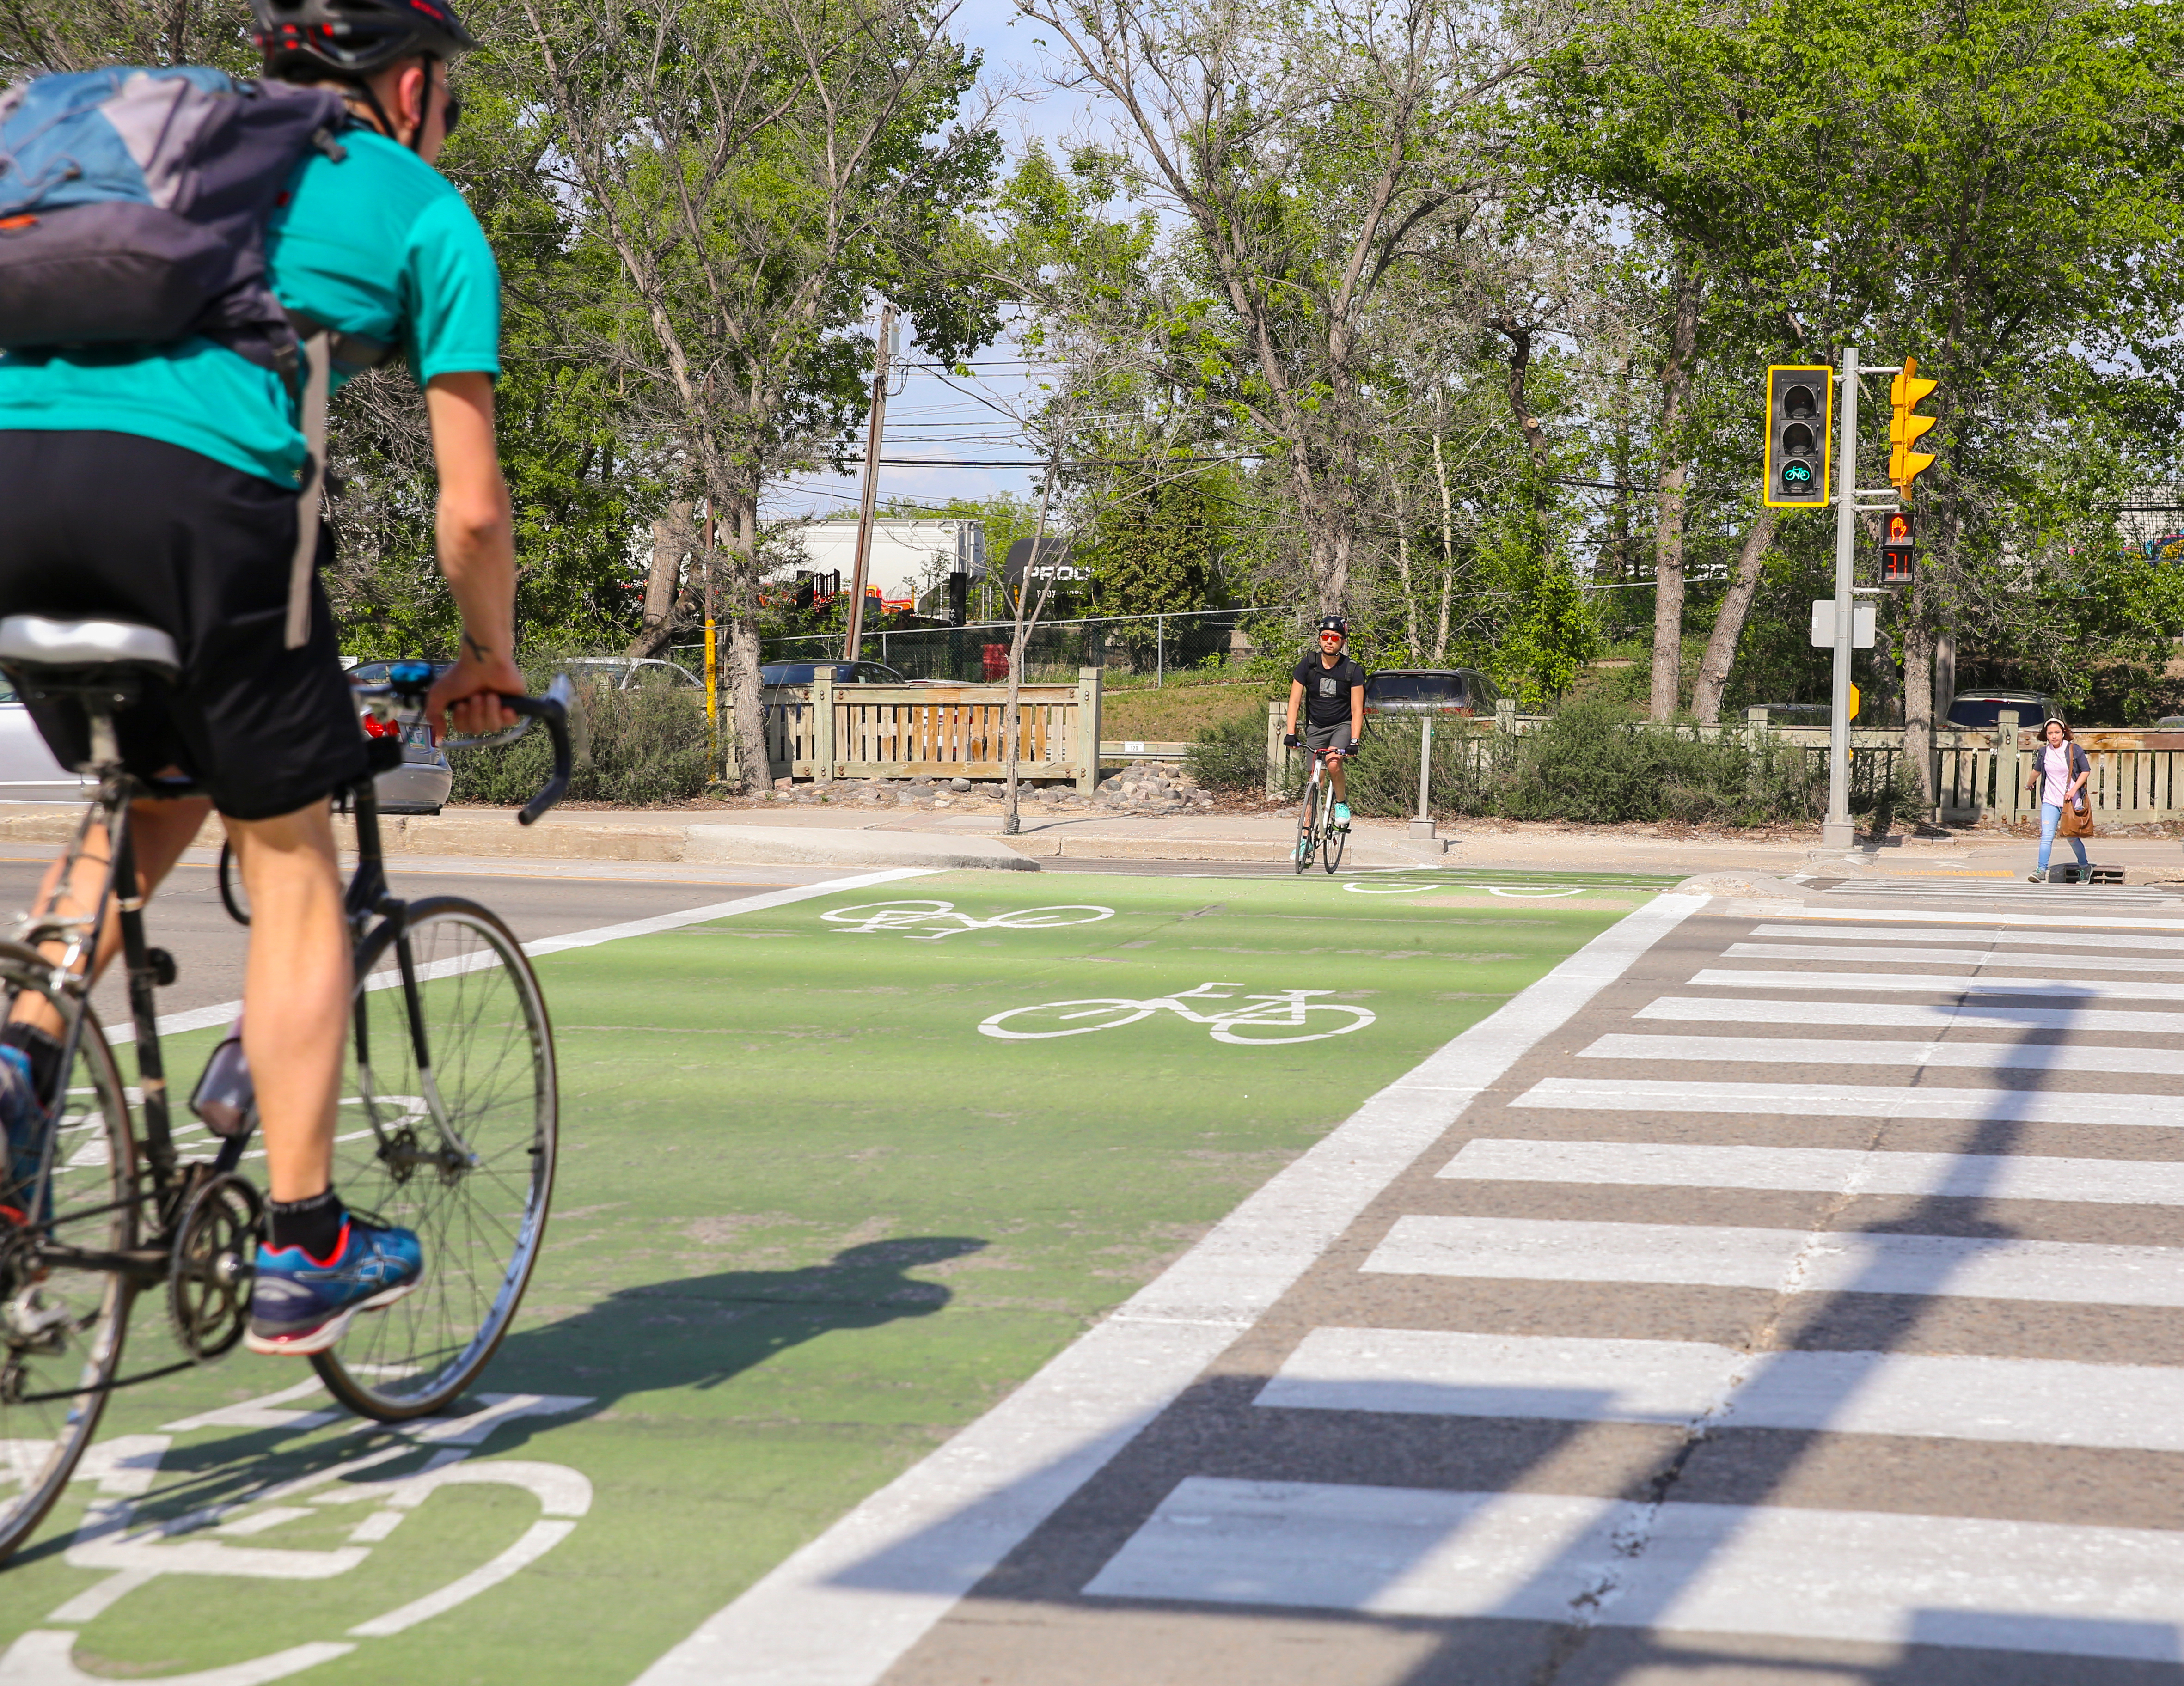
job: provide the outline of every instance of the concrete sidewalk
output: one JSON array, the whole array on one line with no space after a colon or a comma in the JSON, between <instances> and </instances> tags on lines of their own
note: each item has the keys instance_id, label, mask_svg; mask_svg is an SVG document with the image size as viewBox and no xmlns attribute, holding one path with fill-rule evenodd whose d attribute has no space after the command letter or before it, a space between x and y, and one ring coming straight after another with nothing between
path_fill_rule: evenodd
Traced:
<instances>
[{"instance_id":1,"label":"concrete sidewalk","mask_svg":"<svg viewBox=\"0 0 2184 1686\"><path fill-rule=\"evenodd\" d=\"M1066 870L1071 861L1283 863L1294 844L1295 819L1286 804L1262 811L1138 816L1122 813L1025 813L1020 833L1004 839L994 815L815 808L555 811L533 827L519 827L510 809L452 809L437 816L387 816L382 832L390 854L741 865L908 866ZM1875 875L2021 882L2036 859L2036 840L1974 831L1933 837L1892 837L1847 851L1822 849L1818 836L1664 835L1653 828L1602 829L1490 821L1455 822L1436 840L1412 839L1403 821L1359 820L1343 865L1371 869L1422 865L1500 870L1763 876ZM2174 837L2095 838L2092 859L2124 866L2130 882L2184 882L2184 845ZM0 808L0 842L33 847L64 841L81 811L73 805L10 804ZM218 827L209 825L199 844L217 848Z\"/></svg>"}]
</instances>

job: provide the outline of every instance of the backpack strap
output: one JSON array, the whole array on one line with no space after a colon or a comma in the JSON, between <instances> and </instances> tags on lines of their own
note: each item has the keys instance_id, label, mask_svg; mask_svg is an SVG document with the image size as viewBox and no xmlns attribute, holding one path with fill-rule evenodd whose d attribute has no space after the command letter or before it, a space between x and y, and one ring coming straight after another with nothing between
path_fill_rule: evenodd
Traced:
<instances>
[{"instance_id":1,"label":"backpack strap","mask_svg":"<svg viewBox=\"0 0 2184 1686\"><path fill-rule=\"evenodd\" d=\"M291 565L285 648L302 648L309 637L312 576L315 563L326 470L326 415L332 368L331 335L320 329L303 340L300 348L304 365L300 419L309 450L304 483L298 496L297 538Z\"/></svg>"}]
</instances>

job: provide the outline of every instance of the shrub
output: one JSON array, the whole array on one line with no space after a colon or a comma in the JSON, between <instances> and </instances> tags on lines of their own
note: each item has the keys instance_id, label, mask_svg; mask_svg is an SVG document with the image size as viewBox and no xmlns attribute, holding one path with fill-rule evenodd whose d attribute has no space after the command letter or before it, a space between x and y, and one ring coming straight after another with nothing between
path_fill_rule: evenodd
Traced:
<instances>
[{"instance_id":1,"label":"shrub","mask_svg":"<svg viewBox=\"0 0 2184 1686\"><path fill-rule=\"evenodd\" d=\"M688 687L645 682L628 690L616 690L593 681L577 682L571 721L575 764L569 798L635 807L687 799L702 794L711 776L701 693ZM454 776L451 801L512 807L526 802L544 785L551 769L550 739L536 726L511 746L450 755ZM542 672L526 676L533 691L542 691L552 675Z\"/></svg>"},{"instance_id":2,"label":"shrub","mask_svg":"<svg viewBox=\"0 0 2184 1686\"><path fill-rule=\"evenodd\" d=\"M1186 749L1185 765L1190 776L1209 788L1238 791L1262 790L1266 770L1266 718L1262 709L1238 715L1201 729L1195 742Z\"/></svg>"}]
</instances>

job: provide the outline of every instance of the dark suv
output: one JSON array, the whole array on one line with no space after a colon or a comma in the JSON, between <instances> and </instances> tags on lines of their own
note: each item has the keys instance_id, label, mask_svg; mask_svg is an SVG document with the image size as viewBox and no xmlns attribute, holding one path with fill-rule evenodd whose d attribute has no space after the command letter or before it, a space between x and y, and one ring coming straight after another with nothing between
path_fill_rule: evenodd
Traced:
<instances>
[{"instance_id":1,"label":"dark suv","mask_svg":"<svg viewBox=\"0 0 2184 1686\"><path fill-rule=\"evenodd\" d=\"M1368 715L1491 716L1500 698L1496 689L1484 674L1475 670L1385 670L1371 674L1365 689L1365 709Z\"/></svg>"}]
</instances>

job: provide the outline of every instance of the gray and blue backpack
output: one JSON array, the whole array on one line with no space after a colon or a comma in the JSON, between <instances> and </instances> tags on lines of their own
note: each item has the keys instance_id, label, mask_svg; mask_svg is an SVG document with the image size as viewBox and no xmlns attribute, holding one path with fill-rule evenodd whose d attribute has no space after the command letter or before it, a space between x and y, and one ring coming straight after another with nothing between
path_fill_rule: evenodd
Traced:
<instances>
[{"instance_id":1,"label":"gray and blue backpack","mask_svg":"<svg viewBox=\"0 0 2184 1686\"><path fill-rule=\"evenodd\" d=\"M266 283L265 230L298 165L314 147L338 158L348 114L335 90L242 81L206 68L116 68L35 78L0 93L0 348L34 353L65 348L154 346L203 334L293 376L296 336Z\"/></svg>"}]
</instances>

